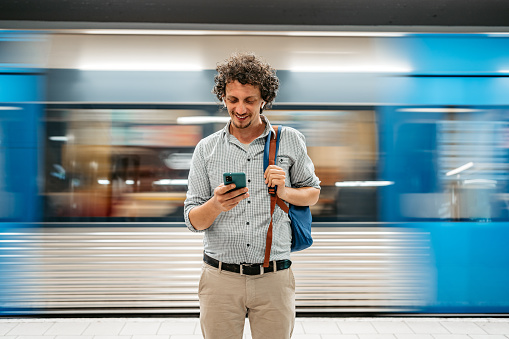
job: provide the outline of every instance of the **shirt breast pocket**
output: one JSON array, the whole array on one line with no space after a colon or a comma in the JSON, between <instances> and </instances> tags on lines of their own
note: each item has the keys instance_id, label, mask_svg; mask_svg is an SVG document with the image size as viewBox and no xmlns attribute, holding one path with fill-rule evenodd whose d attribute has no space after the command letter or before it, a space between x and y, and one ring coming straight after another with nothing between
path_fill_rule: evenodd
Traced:
<instances>
[{"instance_id":1,"label":"shirt breast pocket","mask_svg":"<svg viewBox=\"0 0 509 339\"><path fill-rule=\"evenodd\" d=\"M285 182L285 186L290 187L291 187L290 169L292 165L291 159L289 157L285 156L279 156L278 154L277 158L277 162L276 166L280 167L281 168L285 171L286 177Z\"/></svg>"}]
</instances>

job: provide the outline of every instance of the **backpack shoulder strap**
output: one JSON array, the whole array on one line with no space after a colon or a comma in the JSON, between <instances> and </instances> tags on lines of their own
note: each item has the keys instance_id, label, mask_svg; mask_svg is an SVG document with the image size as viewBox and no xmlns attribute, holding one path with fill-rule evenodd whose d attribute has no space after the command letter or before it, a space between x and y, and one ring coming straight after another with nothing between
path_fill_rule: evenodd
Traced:
<instances>
[{"instance_id":1,"label":"backpack shoulder strap","mask_svg":"<svg viewBox=\"0 0 509 339\"><path fill-rule=\"evenodd\" d=\"M269 164L272 165L276 164L276 159L280 141L281 136L281 132L280 132L278 133L279 126L274 126L274 128L276 132L276 138L271 138L269 148L270 148L269 155ZM289 210L289 208L276 194L276 202L279 207L286 213L288 214ZM270 194L275 194L277 188L273 188L269 188L269 192ZM271 193L271 190L275 192ZM282 125L281 127L281 131L282 131Z\"/></svg>"},{"instance_id":2,"label":"backpack shoulder strap","mask_svg":"<svg viewBox=\"0 0 509 339\"><path fill-rule=\"evenodd\" d=\"M265 171L269 164L271 158L274 163L271 164L275 164L275 159L277 155L281 136L280 132L277 131L282 130L282 125L280 129L279 127L281 126L273 126L273 127L275 131L275 135L274 137L271 131L270 131L265 144L264 155L264 171ZM271 145L276 145L271 147L275 148L274 149L274 153L275 152L272 156L270 155Z\"/></svg>"},{"instance_id":3,"label":"backpack shoulder strap","mask_svg":"<svg viewBox=\"0 0 509 339\"><path fill-rule=\"evenodd\" d=\"M287 214L289 213L289 206L286 205L284 201L277 196L276 197L276 202L279 207Z\"/></svg>"},{"instance_id":4,"label":"backpack shoulder strap","mask_svg":"<svg viewBox=\"0 0 509 339\"><path fill-rule=\"evenodd\" d=\"M275 208L276 204L282 208L288 214L288 207L276 194L276 187L270 187L269 192L271 199L271 209L270 211L271 219L267 233L266 242L265 254L263 267L268 267L269 265L273 233L273 215ZM275 131L275 139L272 136L270 132L265 146L264 161L264 171L270 165L274 165L276 162L277 153L279 145L281 132L280 134L279 130L279 126L273 126Z\"/></svg>"},{"instance_id":5,"label":"backpack shoulder strap","mask_svg":"<svg viewBox=\"0 0 509 339\"><path fill-rule=\"evenodd\" d=\"M268 165L275 165L276 161L277 153L280 139L279 126L273 126L273 127L275 131L275 135L274 139L271 134L270 132L269 135L269 139L270 137L269 146ZM271 196L276 194L276 187L269 187L268 191ZM265 169L266 171L266 166Z\"/></svg>"}]
</instances>

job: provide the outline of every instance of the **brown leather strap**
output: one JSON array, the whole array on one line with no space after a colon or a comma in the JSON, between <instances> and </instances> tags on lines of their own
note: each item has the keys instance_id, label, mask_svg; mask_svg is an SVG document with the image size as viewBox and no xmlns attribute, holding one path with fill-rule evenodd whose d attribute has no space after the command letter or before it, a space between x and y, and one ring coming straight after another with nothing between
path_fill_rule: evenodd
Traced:
<instances>
[{"instance_id":1,"label":"brown leather strap","mask_svg":"<svg viewBox=\"0 0 509 339\"><path fill-rule=\"evenodd\" d=\"M283 200L278 197L276 197L277 201L276 202L279 207L286 213L288 214L289 212L289 206L286 205Z\"/></svg>"},{"instance_id":2,"label":"brown leather strap","mask_svg":"<svg viewBox=\"0 0 509 339\"><path fill-rule=\"evenodd\" d=\"M269 166L271 165L275 165L276 149L278 130L278 126L273 126L275 133L274 137L271 137L269 151ZM269 194L274 195L276 192L275 187L269 187Z\"/></svg>"},{"instance_id":3,"label":"brown leather strap","mask_svg":"<svg viewBox=\"0 0 509 339\"><path fill-rule=\"evenodd\" d=\"M267 233L266 242L265 255L264 260L263 267L269 267L270 259L270 255L272 242L273 232L273 223L272 216L274 212L276 203L276 197L273 195L271 195L271 219L269 227Z\"/></svg>"},{"instance_id":4,"label":"brown leather strap","mask_svg":"<svg viewBox=\"0 0 509 339\"><path fill-rule=\"evenodd\" d=\"M269 188L269 193L271 197L271 209L270 211L271 219L267 233L265 255L264 260L263 267L267 267L269 266L272 241L273 233L273 222L272 218L275 208L276 202L279 198L276 196L275 187ZM269 165L274 165L275 163L277 134L278 132L278 126L273 126L275 133L274 137L271 137L269 149Z\"/></svg>"}]
</instances>

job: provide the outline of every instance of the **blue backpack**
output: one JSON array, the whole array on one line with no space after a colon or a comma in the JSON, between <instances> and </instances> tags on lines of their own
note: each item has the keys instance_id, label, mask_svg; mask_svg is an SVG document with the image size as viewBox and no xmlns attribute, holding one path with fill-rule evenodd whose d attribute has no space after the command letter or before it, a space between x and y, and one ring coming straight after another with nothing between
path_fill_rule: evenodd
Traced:
<instances>
[{"instance_id":1,"label":"blue backpack","mask_svg":"<svg viewBox=\"0 0 509 339\"><path fill-rule=\"evenodd\" d=\"M264 267L268 267L270 252L272 241L272 217L276 204L286 213L287 213L291 221L292 238L291 249L292 252L304 250L313 244L313 240L311 234L312 215L309 206L297 206L290 204L287 206L284 201L279 198L276 194L276 187L269 188L269 193L271 197L271 220L267 234ZM272 137L272 132L269 132L265 146L264 155L264 172L268 166L275 164L280 141L280 137L281 133L278 133L279 126L273 126L276 137Z\"/></svg>"}]
</instances>

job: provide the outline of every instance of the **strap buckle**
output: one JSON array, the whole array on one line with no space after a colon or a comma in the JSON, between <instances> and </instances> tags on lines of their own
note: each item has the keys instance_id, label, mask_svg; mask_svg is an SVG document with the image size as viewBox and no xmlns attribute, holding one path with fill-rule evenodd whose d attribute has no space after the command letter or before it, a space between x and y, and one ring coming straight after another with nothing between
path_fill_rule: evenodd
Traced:
<instances>
[{"instance_id":1,"label":"strap buckle","mask_svg":"<svg viewBox=\"0 0 509 339\"><path fill-rule=\"evenodd\" d=\"M278 187L270 187L268 188L268 192L271 196L275 196L276 192L276 188Z\"/></svg>"}]
</instances>

